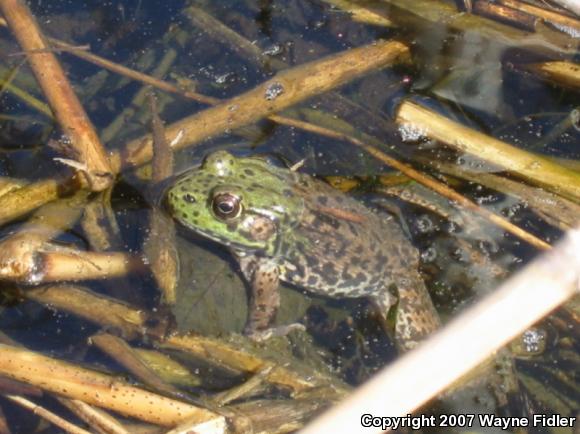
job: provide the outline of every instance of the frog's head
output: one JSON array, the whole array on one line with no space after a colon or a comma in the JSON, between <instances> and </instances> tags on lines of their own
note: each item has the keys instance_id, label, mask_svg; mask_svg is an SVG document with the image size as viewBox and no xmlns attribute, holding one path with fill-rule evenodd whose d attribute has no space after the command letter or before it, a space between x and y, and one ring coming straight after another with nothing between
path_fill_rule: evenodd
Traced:
<instances>
[{"instance_id":1,"label":"frog's head","mask_svg":"<svg viewBox=\"0 0 580 434\"><path fill-rule=\"evenodd\" d=\"M303 199L293 192L291 180L292 174L289 170L274 166L259 158L238 158L225 151L217 151L207 157L201 167L188 172L181 176L167 192L167 203L173 216L186 227L224 245L229 246L240 252L262 252L267 255L275 255L282 235L299 221L303 208Z\"/></svg>"}]
</instances>

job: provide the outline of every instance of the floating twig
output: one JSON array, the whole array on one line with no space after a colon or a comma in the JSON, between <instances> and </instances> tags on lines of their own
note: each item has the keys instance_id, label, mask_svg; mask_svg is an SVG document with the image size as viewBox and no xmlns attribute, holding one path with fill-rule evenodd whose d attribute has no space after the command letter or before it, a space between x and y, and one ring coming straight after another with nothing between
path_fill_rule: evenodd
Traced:
<instances>
[{"instance_id":1,"label":"floating twig","mask_svg":"<svg viewBox=\"0 0 580 434\"><path fill-rule=\"evenodd\" d=\"M290 69L279 73L250 91L169 125L166 130L167 136L173 137L182 129L184 136L182 141L175 145L175 149L186 147L227 131L246 125L309 98L344 84L362 75L395 62L400 58L408 55L408 47L402 43L393 41L387 42L381 41L366 46L353 49ZM116 154L113 160L117 165L136 166L151 160L152 155L152 137L148 135L129 142L122 155Z\"/></svg>"},{"instance_id":2,"label":"floating twig","mask_svg":"<svg viewBox=\"0 0 580 434\"><path fill-rule=\"evenodd\" d=\"M580 173L574 172L559 165L542 156L531 154L514 146L464 126L418 104L411 101L405 101L399 106L395 120L402 126L407 125L422 132L422 134L442 142L458 150L472 154L486 161L493 163L514 174L558 194L565 196L575 201L580 202Z\"/></svg>"}]
</instances>

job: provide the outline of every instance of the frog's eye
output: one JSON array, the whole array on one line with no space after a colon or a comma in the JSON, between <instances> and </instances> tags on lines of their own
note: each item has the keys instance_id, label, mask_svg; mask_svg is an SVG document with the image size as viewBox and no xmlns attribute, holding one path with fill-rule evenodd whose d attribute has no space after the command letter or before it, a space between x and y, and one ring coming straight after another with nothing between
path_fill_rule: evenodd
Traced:
<instances>
[{"instance_id":1,"label":"frog's eye","mask_svg":"<svg viewBox=\"0 0 580 434\"><path fill-rule=\"evenodd\" d=\"M235 218L239 216L242 210L240 198L234 195L227 193L222 193L217 195L213 199L212 204L212 208L215 215L220 219L227 220Z\"/></svg>"}]
</instances>

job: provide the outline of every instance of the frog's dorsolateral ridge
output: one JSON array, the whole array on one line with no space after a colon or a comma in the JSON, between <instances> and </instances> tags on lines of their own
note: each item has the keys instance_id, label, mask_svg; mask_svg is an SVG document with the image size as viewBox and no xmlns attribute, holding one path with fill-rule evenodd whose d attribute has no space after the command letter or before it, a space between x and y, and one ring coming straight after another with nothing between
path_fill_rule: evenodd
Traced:
<instances>
[{"instance_id":1,"label":"frog's dorsolateral ridge","mask_svg":"<svg viewBox=\"0 0 580 434\"><path fill-rule=\"evenodd\" d=\"M336 298L349 297L368 297L376 304L386 319L389 310L396 305L394 339L401 350L411 349L424 337L439 327L439 318L418 271L418 252L405 237L397 224L380 216L359 202L313 177L275 166L257 157L236 157L225 151L218 151L208 156L200 168L189 171L177 180L167 193L167 202L173 216L186 227L229 248L238 259L243 273L252 288L249 317L244 331L250 334L268 329L279 305L278 284L280 279L315 293Z\"/></svg>"}]
</instances>

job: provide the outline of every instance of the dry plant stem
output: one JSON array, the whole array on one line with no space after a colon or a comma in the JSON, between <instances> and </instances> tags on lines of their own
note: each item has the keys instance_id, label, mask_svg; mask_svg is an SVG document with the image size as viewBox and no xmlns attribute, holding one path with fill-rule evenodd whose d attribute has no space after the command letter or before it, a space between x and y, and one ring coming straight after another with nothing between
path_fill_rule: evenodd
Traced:
<instances>
[{"instance_id":1,"label":"dry plant stem","mask_svg":"<svg viewBox=\"0 0 580 434\"><path fill-rule=\"evenodd\" d=\"M102 410L89 405L79 400L71 400L63 398L58 398L59 402L66 407L95 431L101 434L131 434L123 426L111 416Z\"/></svg>"},{"instance_id":2,"label":"dry plant stem","mask_svg":"<svg viewBox=\"0 0 580 434\"><path fill-rule=\"evenodd\" d=\"M477 15L462 13L458 13L455 6L451 3L440 0L414 0L410 2L406 0L381 0L385 4L396 7L405 12L406 16L400 13L396 14L398 19L397 24L420 28L424 28L429 25L443 25L468 35L477 35L493 42L510 47L525 47L538 52L554 52L575 55L576 51L576 45L573 39L559 32L544 32L541 37L541 43L538 43L539 38L538 34L528 32L481 17ZM373 10L381 15L392 16L394 12L391 8L385 7L384 9L374 8Z\"/></svg>"},{"instance_id":3,"label":"dry plant stem","mask_svg":"<svg viewBox=\"0 0 580 434\"><path fill-rule=\"evenodd\" d=\"M215 404L221 407L231 402L254 393L258 390L262 390L267 385L265 381L274 367L270 365L259 371L249 379L238 386L229 389L214 396L212 400Z\"/></svg>"},{"instance_id":4,"label":"dry plant stem","mask_svg":"<svg viewBox=\"0 0 580 434\"><path fill-rule=\"evenodd\" d=\"M566 9L573 12L578 16L580 16L580 2L577 1L579 0L552 0L553 2Z\"/></svg>"},{"instance_id":5,"label":"dry plant stem","mask_svg":"<svg viewBox=\"0 0 580 434\"><path fill-rule=\"evenodd\" d=\"M165 133L169 137L176 137L179 132L183 133L183 139L174 145L174 149L179 149L256 121L292 105L346 83L364 74L392 63L402 56L409 56L408 47L398 42L387 42L381 41L370 45L353 49L313 62L281 72L268 81L245 93L168 126ZM150 160L152 156L151 136L146 136L129 143L123 155L115 161L126 166L134 166L142 164Z\"/></svg>"},{"instance_id":6,"label":"dry plant stem","mask_svg":"<svg viewBox=\"0 0 580 434\"><path fill-rule=\"evenodd\" d=\"M97 65L116 73L155 87L166 92L177 94L196 101L207 104L214 104L220 101L218 99L182 89L174 85L146 74L134 70L96 55L86 51L77 48L62 41L54 39L50 39L51 43L61 49L65 49L75 56L83 59Z\"/></svg>"},{"instance_id":7,"label":"dry plant stem","mask_svg":"<svg viewBox=\"0 0 580 434\"><path fill-rule=\"evenodd\" d=\"M178 397L182 394L179 390L166 383L158 377L156 373L147 366L139 356L140 355L121 338L105 333L100 333L91 337L91 342L125 368L135 377L154 390L168 396Z\"/></svg>"},{"instance_id":8,"label":"dry plant stem","mask_svg":"<svg viewBox=\"0 0 580 434\"><path fill-rule=\"evenodd\" d=\"M456 177L480 184L500 192L508 194L517 198L533 211L537 213L548 223L564 231L572 228L580 224L580 205L540 188L527 185L501 176L488 173L472 173L462 170L454 165L436 162L432 166L440 172L450 174Z\"/></svg>"},{"instance_id":9,"label":"dry plant stem","mask_svg":"<svg viewBox=\"0 0 580 434\"><path fill-rule=\"evenodd\" d=\"M425 135L442 142L460 151L467 152L496 165L548 190L567 197L580 203L580 173L569 170L543 157L529 153L516 147L464 126L413 102L405 101L398 108L396 120L400 125L407 125L420 131Z\"/></svg>"},{"instance_id":10,"label":"dry plant stem","mask_svg":"<svg viewBox=\"0 0 580 434\"><path fill-rule=\"evenodd\" d=\"M277 70L287 68L287 64L281 60L264 55L261 49L256 45L202 9L194 6L190 6L184 10L184 14L189 18L193 25L203 30L207 36L233 49L240 54L247 56L247 60L262 67L268 65Z\"/></svg>"},{"instance_id":11,"label":"dry plant stem","mask_svg":"<svg viewBox=\"0 0 580 434\"><path fill-rule=\"evenodd\" d=\"M522 66L525 69L535 74L544 79L559 85L576 90L580 90L580 65L566 61L549 61L547 62L527 64Z\"/></svg>"},{"instance_id":12,"label":"dry plant stem","mask_svg":"<svg viewBox=\"0 0 580 434\"><path fill-rule=\"evenodd\" d=\"M14 96L22 101L26 104L52 120L54 117L52 111L49 106L24 90L17 86L11 83L4 82L0 84L0 88L4 89Z\"/></svg>"},{"instance_id":13,"label":"dry plant stem","mask_svg":"<svg viewBox=\"0 0 580 434\"><path fill-rule=\"evenodd\" d=\"M21 188L26 185L26 182L14 178L6 177L0 177L0 201L1 197L11 192Z\"/></svg>"},{"instance_id":14,"label":"dry plant stem","mask_svg":"<svg viewBox=\"0 0 580 434\"><path fill-rule=\"evenodd\" d=\"M66 136L74 149L68 156L86 165L85 175L90 186L93 191L102 191L112 183L112 171L105 151L94 128L72 88L62 68L47 44L37 24L27 7L19 0L0 0L0 9L23 50L27 53L28 60L39 83Z\"/></svg>"},{"instance_id":15,"label":"dry plant stem","mask_svg":"<svg viewBox=\"0 0 580 434\"><path fill-rule=\"evenodd\" d=\"M52 285L43 287L28 289L22 294L28 299L50 306L55 309L68 312L108 329L120 330L123 336L131 339L140 337L147 332L162 335L166 331L146 327L154 322L154 318L144 310L135 308L121 302L92 292L85 288L69 285ZM161 329L165 327L160 325Z\"/></svg>"},{"instance_id":16,"label":"dry plant stem","mask_svg":"<svg viewBox=\"0 0 580 434\"><path fill-rule=\"evenodd\" d=\"M38 397L42 397L43 393L40 389L8 378L2 376L0 379L0 394L19 395L24 395Z\"/></svg>"},{"instance_id":17,"label":"dry plant stem","mask_svg":"<svg viewBox=\"0 0 580 434\"><path fill-rule=\"evenodd\" d=\"M140 348L134 348L139 357L148 367L154 371L157 376L167 383L183 388L194 388L199 386L203 383L201 375L191 371L181 363L162 352L156 350Z\"/></svg>"},{"instance_id":18,"label":"dry plant stem","mask_svg":"<svg viewBox=\"0 0 580 434\"><path fill-rule=\"evenodd\" d=\"M189 418L197 418L199 422L213 421L225 425L223 418L207 410L199 408L189 404L164 397L133 386L115 377L107 375L66 362L44 356L34 352L4 345L0 345L0 373L12 378L35 385L43 389L69 398L81 400L86 403L109 409L129 417L133 417L147 422L165 426L173 426Z\"/></svg>"},{"instance_id":19,"label":"dry plant stem","mask_svg":"<svg viewBox=\"0 0 580 434\"><path fill-rule=\"evenodd\" d=\"M394 25L392 21L387 18L375 13L370 9L347 0L324 0L324 2L329 4L350 14L353 21L373 25L388 27L393 27Z\"/></svg>"},{"instance_id":20,"label":"dry plant stem","mask_svg":"<svg viewBox=\"0 0 580 434\"><path fill-rule=\"evenodd\" d=\"M172 305L176 303L176 291L178 276L179 259L176 246L174 221L158 209L154 208L150 213L149 228L149 235L143 248L154 277L162 293L162 299L165 304ZM163 123L159 117L154 95L150 94L152 118L153 152L153 167L152 182L157 183L172 175L173 171L173 153L166 139Z\"/></svg>"},{"instance_id":21,"label":"dry plant stem","mask_svg":"<svg viewBox=\"0 0 580 434\"><path fill-rule=\"evenodd\" d=\"M23 216L33 210L44 204L54 200L61 196L61 188L56 180L42 180L12 191L0 197L0 225L1 225Z\"/></svg>"},{"instance_id":22,"label":"dry plant stem","mask_svg":"<svg viewBox=\"0 0 580 434\"><path fill-rule=\"evenodd\" d=\"M580 20L578 20L551 10L541 8L522 1L510 0L498 0L498 3L536 16L552 23L571 28L576 29L576 31L580 32Z\"/></svg>"},{"instance_id":23,"label":"dry plant stem","mask_svg":"<svg viewBox=\"0 0 580 434\"><path fill-rule=\"evenodd\" d=\"M47 241L57 236L63 231L71 227L77 220L82 212L82 208L89 192L79 191L76 196L47 204L38 210L34 214L24 225L20 227L18 232L0 241L0 278L28 283L34 283L27 280L31 278L35 280L35 273L38 265L36 260L38 252Z\"/></svg>"},{"instance_id":24,"label":"dry plant stem","mask_svg":"<svg viewBox=\"0 0 580 434\"><path fill-rule=\"evenodd\" d=\"M156 98L151 92L149 96L152 119L151 121L151 125L153 141L153 155L152 170L153 168L152 180L154 183L163 181L163 180L172 175L174 166L173 159L173 154L171 148L168 143L165 134L164 125L159 115L155 98Z\"/></svg>"},{"instance_id":25,"label":"dry plant stem","mask_svg":"<svg viewBox=\"0 0 580 434\"><path fill-rule=\"evenodd\" d=\"M130 104L124 108L120 114L102 131L103 140L107 142L115 137L122 129L125 125L128 119L131 119L135 114L147 101L147 96L150 91L148 87L142 87L133 97ZM164 53L162 59L157 63L153 72L153 76L164 76L170 69L177 57L177 51L174 49L167 49Z\"/></svg>"},{"instance_id":26,"label":"dry plant stem","mask_svg":"<svg viewBox=\"0 0 580 434\"><path fill-rule=\"evenodd\" d=\"M473 10L475 13L501 22L504 22L515 27L521 28L527 31L534 32L537 24L538 19L532 15L512 8L480 0L475 3Z\"/></svg>"},{"instance_id":27,"label":"dry plant stem","mask_svg":"<svg viewBox=\"0 0 580 434\"><path fill-rule=\"evenodd\" d=\"M445 185L405 164L400 162L381 151L377 148L361 141L354 137L325 128L308 123L292 119L273 116L276 122L290 126L292 126L340 140L346 140L363 149L374 157L388 165L400 171L412 179L440 194L453 202L473 211L521 239L540 249L549 249L550 245L542 240L527 232L503 218L486 209L479 206L470 200Z\"/></svg>"},{"instance_id":28,"label":"dry plant stem","mask_svg":"<svg viewBox=\"0 0 580 434\"><path fill-rule=\"evenodd\" d=\"M66 281L73 281L95 279L105 279L121 277L128 274L144 270L144 265L140 258L123 252L105 252L71 251L49 251L37 253L35 260L37 264L34 268L34 278L43 283ZM25 280L29 280L33 276L25 276Z\"/></svg>"},{"instance_id":29,"label":"dry plant stem","mask_svg":"<svg viewBox=\"0 0 580 434\"><path fill-rule=\"evenodd\" d=\"M19 396L13 395L4 395L4 397L21 406L29 410L35 414L45 419L66 432L72 434L91 434L91 433L69 422L57 415L42 407L37 405L31 401Z\"/></svg>"},{"instance_id":30,"label":"dry plant stem","mask_svg":"<svg viewBox=\"0 0 580 434\"><path fill-rule=\"evenodd\" d=\"M554 249L535 260L497 290L466 310L415 350L406 354L384 369L370 381L361 387L342 403L315 421L300 433L305 434L340 432L358 433L381 432L380 428L372 429L360 427L360 416L366 413L375 415L404 416L425 403L454 381L484 360L524 330L580 291L580 229L571 230ZM385 394L385 390L397 390L397 394ZM425 369L425 360L429 360L429 369Z\"/></svg>"},{"instance_id":31,"label":"dry plant stem","mask_svg":"<svg viewBox=\"0 0 580 434\"><path fill-rule=\"evenodd\" d=\"M323 400L310 400L306 399L290 400L279 400L272 399L268 400L256 400L234 405L228 407L237 413L243 415L243 419L239 420L232 421L234 432L250 432L254 434L279 434L291 432L295 432L304 426L305 422L310 419L323 408L327 403ZM338 433L347 431L335 431Z\"/></svg>"},{"instance_id":32,"label":"dry plant stem","mask_svg":"<svg viewBox=\"0 0 580 434\"><path fill-rule=\"evenodd\" d=\"M275 57L266 55L254 41L249 40L203 10L192 6L185 9L184 13L194 25L202 30L206 35L227 47L235 52L246 61L253 63L257 67L268 71L273 70L277 71L286 69L290 67L286 62ZM391 124L386 121L378 111L366 109L334 90L321 95L320 103L324 106L329 106L331 110L349 111L354 110L364 115L367 121L386 131L391 130ZM241 135L242 131L238 129L235 133ZM378 19L382 18L377 15Z\"/></svg>"},{"instance_id":33,"label":"dry plant stem","mask_svg":"<svg viewBox=\"0 0 580 434\"><path fill-rule=\"evenodd\" d=\"M12 431L11 431L7 420L4 412L1 406L0 407L0 434L12 434Z\"/></svg>"},{"instance_id":34,"label":"dry plant stem","mask_svg":"<svg viewBox=\"0 0 580 434\"><path fill-rule=\"evenodd\" d=\"M183 336L175 335L169 337L162 343L163 347L185 351L202 358L238 371L255 374L267 368L272 363L262 358L254 355L244 350L218 340L196 335L189 335ZM315 375L311 372L307 375L301 375L291 370L281 366L275 366L266 376L268 382L274 384L288 388L295 394L306 391L315 387L328 384L327 378ZM335 385L335 390L338 397L346 392L346 388L340 385Z\"/></svg>"}]
</instances>

